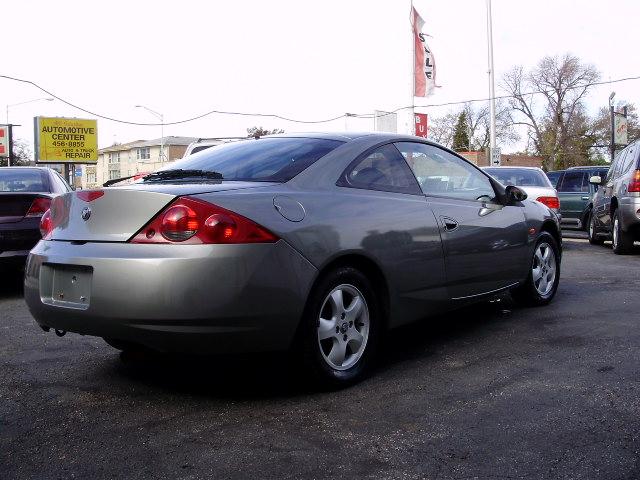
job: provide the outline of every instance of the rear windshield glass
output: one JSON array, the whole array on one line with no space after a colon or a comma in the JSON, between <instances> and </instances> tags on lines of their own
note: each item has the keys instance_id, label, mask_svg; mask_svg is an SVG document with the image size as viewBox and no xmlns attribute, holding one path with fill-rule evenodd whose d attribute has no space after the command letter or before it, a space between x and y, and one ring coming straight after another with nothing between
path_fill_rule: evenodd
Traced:
<instances>
[{"instance_id":1,"label":"rear windshield glass","mask_svg":"<svg viewBox=\"0 0 640 480\"><path fill-rule=\"evenodd\" d=\"M161 170L189 169L220 172L225 180L266 181L286 182L324 156L345 142L326 139L302 138L265 138L257 140L251 140L229 143L213 147L194 154Z\"/></svg>"},{"instance_id":2,"label":"rear windshield glass","mask_svg":"<svg viewBox=\"0 0 640 480\"><path fill-rule=\"evenodd\" d=\"M44 175L39 170L30 170L10 167L8 168L0 169L0 192L49 192L48 186L45 181Z\"/></svg>"},{"instance_id":3,"label":"rear windshield glass","mask_svg":"<svg viewBox=\"0 0 640 480\"><path fill-rule=\"evenodd\" d=\"M484 170L504 185L543 187L550 187L550 182L546 175L538 170L503 168L489 168Z\"/></svg>"}]
</instances>

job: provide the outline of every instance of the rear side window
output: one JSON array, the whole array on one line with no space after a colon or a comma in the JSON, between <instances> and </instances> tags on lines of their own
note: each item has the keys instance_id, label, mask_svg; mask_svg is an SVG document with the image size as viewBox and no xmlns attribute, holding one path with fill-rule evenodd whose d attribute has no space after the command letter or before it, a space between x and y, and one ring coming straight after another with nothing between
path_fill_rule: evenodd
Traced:
<instances>
[{"instance_id":1,"label":"rear side window","mask_svg":"<svg viewBox=\"0 0 640 480\"><path fill-rule=\"evenodd\" d=\"M0 169L0 192L49 192L49 187L48 182L45 176L40 170L32 169L34 170L11 167Z\"/></svg>"},{"instance_id":2,"label":"rear side window","mask_svg":"<svg viewBox=\"0 0 640 480\"><path fill-rule=\"evenodd\" d=\"M391 145L385 145L370 152L347 169L342 179L338 182L338 186L347 186L364 189L421 195L421 190L411 170L396 148Z\"/></svg>"},{"instance_id":3,"label":"rear side window","mask_svg":"<svg viewBox=\"0 0 640 480\"><path fill-rule=\"evenodd\" d=\"M304 138L290 138L278 137L229 143L206 149L175 162L164 170L187 169L203 170L221 173L225 180L262 181L277 182L286 182L307 168L319 159L344 143L340 141L328 139Z\"/></svg>"},{"instance_id":4,"label":"rear side window","mask_svg":"<svg viewBox=\"0 0 640 480\"><path fill-rule=\"evenodd\" d=\"M587 175L587 171L570 171L566 171L559 186L558 191L566 193L579 192L589 192L588 180L585 181Z\"/></svg>"}]
</instances>

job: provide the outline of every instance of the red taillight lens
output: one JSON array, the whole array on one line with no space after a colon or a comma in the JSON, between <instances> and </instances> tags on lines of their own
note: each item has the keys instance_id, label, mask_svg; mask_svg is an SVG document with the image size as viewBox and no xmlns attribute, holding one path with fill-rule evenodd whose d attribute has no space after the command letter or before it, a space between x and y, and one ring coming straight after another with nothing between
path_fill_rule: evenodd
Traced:
<instances>
[{"instance_id":1,"label":"red taillight lens","mask_svg":"<svg viewBox=\"0 0 640 480\"><path fill-rule=\"evenodd\" d=\"M188 206L182 205L174 205L167 210L162 217L160 232L162 236L171 241L176 242L182 242L192 237L197 233L199 225L198 218L196 212Z\"/></svg>"},{"instance_id":2,"label":"red taillight lens","mask_svg":"<svg viewBox=\"0 0 640 480\"><path fill-rule=\"evenodd\" d=\"M551 209L559 209L560 207L560 203L558 197L544 196L540 197L539 196L536 200L541 203L542 203Z\"/></svg>"},{"instance_id":3,"label":"red taillight lens","mask_svg":"<svg viewBox=\"0 0 640 480\"><path fill-rule=\"evenodd\" d=\"M42 216L49 209L51 205L51 198L37 198L33 200L33 201L26 215L28 217Z\"/></svg>"},{"instance_id":4,"label":"red taillight lens","mask_svg":"<svg viewBox=\"0 0 640 480\"><path fill-rule=\"evenodd\" d=\"M236 213L215 205L200 200L184 197L176 200L158 215L129 241L133 243L175 243L198 244L270 243L279 240L274 234L252 221Z\"/></svg>"},{"instance_id":5,"label":"red taillight lens","mask_svg":"<svg viewBox=\"0 0 640 480\"><path fill-rule=\"evenodd\" d=\"M53 229L53 225L51 217L51 210L47 209L42 216L40 222L40 231L42 238L46 240L49 238L50 234Z\"/></svg>"},{"instance_id":6,"label":"red taillight lens","mask_svg":"<svg viewBox=\"0 0 640 480\"><path fill-rule=\"evenodd\" d=\"M627 191L630 192L640 192L640 170L635 170L634 174L630 183L629 183Z\"/></svg>"},{"instance_id":7,"label":"red taillight lens","mask_svg":"<svg viewBox=\"0 0 640 480\"><path fill-rule=\"evenodd\" d=\"M94 200L103 196L105 191L101 190L83 190L81 191L77 191L76 194L78 198L86 202L90 202Z\"/></svg>"}]
</instances>

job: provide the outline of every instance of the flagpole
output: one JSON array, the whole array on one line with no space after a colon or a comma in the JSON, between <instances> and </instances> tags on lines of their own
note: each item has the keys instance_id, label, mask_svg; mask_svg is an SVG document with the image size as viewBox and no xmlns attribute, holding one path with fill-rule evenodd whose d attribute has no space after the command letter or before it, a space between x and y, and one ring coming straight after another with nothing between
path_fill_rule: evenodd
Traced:
<instances>
[{"instance_id":1,"label":"flagpole","mask_svg":"<svg viewBox=\"0 0 640 480\"><path fill-rule=\"evenodd\" d=\"M491 151L492 153L496 146L496 129L495 106L494 72L493 51L492 28L492 23L491 0L486 0L487 10L487 29L488 51L488 62L490 106L490 146Z\"/></svg>"},{"instance_id":2,"label":"flagpole","mask_svg":"<svg viewBox=\"0 0 640 480\"><path fill-rule=\"evenodd\" d=\"M411 74L410 88L411 88L410 94L411 96L410 100L411 110L410 109L407 129L407 133L411 135L415 134L415 57L416 53L415 50L414 21L415 23L414 13L413 0L410 0L410 20L411 46L411 66L410 70Z\"/></svg>"}]
</instances>

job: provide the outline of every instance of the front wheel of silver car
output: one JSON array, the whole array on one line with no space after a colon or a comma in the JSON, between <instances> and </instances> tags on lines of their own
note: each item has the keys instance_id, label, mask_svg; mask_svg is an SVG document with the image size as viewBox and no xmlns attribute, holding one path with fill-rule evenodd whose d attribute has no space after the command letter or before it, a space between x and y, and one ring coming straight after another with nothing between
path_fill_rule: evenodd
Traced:
<instances>
[{"instance_id":1,"label":"front wheel of silver car","mask_svg":"<svg viewBox=\"0 0 640 480\"><path fill-rule=\"evenodd\" d=\"M354 383L363 377L371 364L375 355L380 321L378 302L374 289L369 280L362 272L351 267L341 267L323 276L318 282L311 293L297 340L299 344L306 373L310 374L313 380L325 387L338 388Z\"/></svg>"},{"instance_id":2,"label":"front wheel of silver car","mask_svg":"<svg viewBox=\"0 0 640 480\"><path fill-rule=\"evenodd\" d=\"M620 219L619 210L616 210L613 215L612 242L613 252L620 255L631 253L633 249L634 237L628 232L623 231Z\"/></svg>"},{"instance_id":3,"label":"front wheel of silver car","mask_svg":"<svg viewBox=\"0 0 640 480\"><path fill-rule=\"evenodd\" d=\"M540 306L548 304L555 295L559 284L560 274L560 253L558 245L552 235L547 232L542 232L537 240L530 263L527 277L523 284L512 291L513 298L519 303L530 306Z\"/></svg>"}]
</instances>

